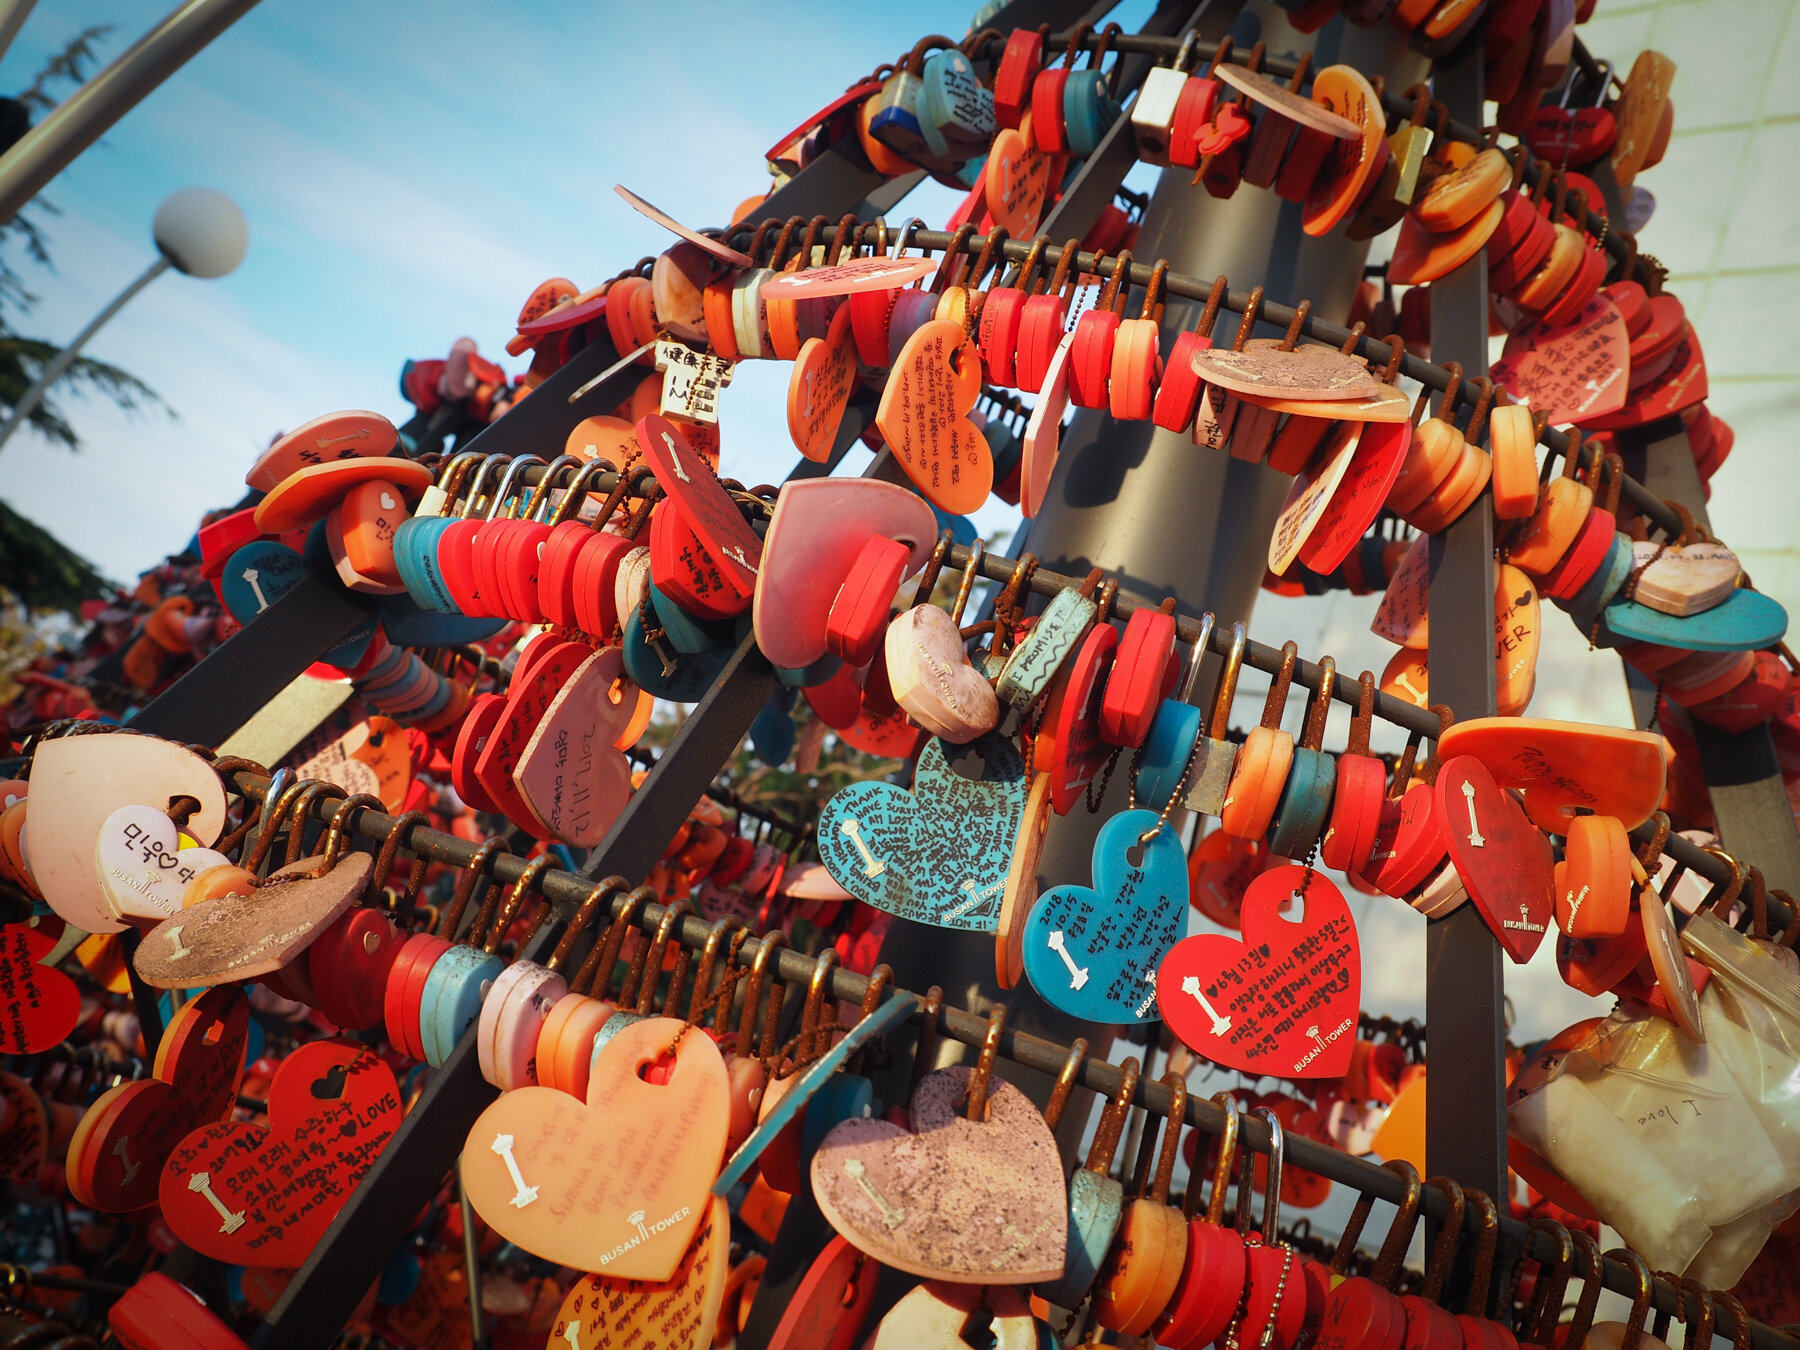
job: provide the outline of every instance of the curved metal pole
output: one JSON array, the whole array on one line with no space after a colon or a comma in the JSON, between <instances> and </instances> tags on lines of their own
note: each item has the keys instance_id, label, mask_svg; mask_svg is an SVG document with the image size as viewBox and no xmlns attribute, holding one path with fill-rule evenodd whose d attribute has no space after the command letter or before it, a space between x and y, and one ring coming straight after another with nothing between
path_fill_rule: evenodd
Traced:
<instances>
[{"instance_id":1,"label":"curved metal pole","mask_svg":"<svg viewBox=\"0 0 1800 1350\"><path fill-rule=\"evenodd\" d=\"M4 0L0 5L0 56L4 55L34 8L36 0Z\"/></svg>"},{"instance_id":2,"label":"curved metal pole","mask_svg":"<svg viewBox=\"0 0 1800 1350\"><path fill-rule=\"evenodd\" d=\"M58 173L141 100L253 6L257 0L185 0L138 41L87 82L30 131L0 159L0 224L9 220Z\"/></svg>"},{"instance_id":3,"label":"curved metal pole","mask_svg":"<svg viewBox=\"0 0 1800 1350\"><path fill-rule=\"evenodd\" d=\"M65 372L96 332L102 327L140 291L172 265L166 257L160 256L122 291L52 360L21 398L4 425L0 425L0 449L38 406L49 387Z\"/></svg>"}]
</instances>

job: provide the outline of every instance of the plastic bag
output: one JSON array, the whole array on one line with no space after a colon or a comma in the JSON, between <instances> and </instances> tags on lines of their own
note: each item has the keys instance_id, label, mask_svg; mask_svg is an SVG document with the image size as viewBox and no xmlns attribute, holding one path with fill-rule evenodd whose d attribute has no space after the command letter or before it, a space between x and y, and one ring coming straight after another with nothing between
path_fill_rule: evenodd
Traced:
<instances>
[{"instance_id":1,"label":"plastic bag","mask_svg":"<svg viewBox=\"0 0 1800 1350\"><path fill-rule=\"evenodd\" d=\"M1694 1193L1707 1227L1718 1228L1777 1199L1800 1183L1787 1169L1716 1048L1692 1041L1671 1022L1647 1012L1621 1008L1598 1026L1588 1040L1565 1059L1561 1072L1579 1077L1645 1147Z\"/></svg>"},{"instance_id":2,"label":"plastic bag","mask_svg":"<svg viewBox=\"0 0 1800 1350\"><path fill-rule=\"evenodd\" d=\"M1658 1269L1684 1270L1710 1239L1713 1231L1702 1219L1692 1188L1678 1179L1609 1111L1579 1078L1558 1073L1514 1105L1509 1112L1509 1131L1572 1184L1624 1241Z\"/></svg>"},{"instance_id":3,"label":"plastic bag","mask_svg":"<svg viewBox=\"0 0 1800 1350\"><path fill-rule=\"evenodd\" d=\"M1749 940L1707 912L1690 919L1682 935L1683 945L1715 974L1700 995L1704 1029L1766 1133L1793 1174L1793 1185L1800 1185L1800 977L1767 946Z\"/></svg>"},{"instance_id":4,"label":"plastic bag","mask_svg":"<svg viewBox=\"0 0 1800 1350\"><path fill-rule=\"evenodd\" d=\"M1696 1262L1723 1275L1749 1264L1796 1187L1796 1178L1762 1126L1727 1062L1713 1046L1694 1043L1670 1023L1640 1008L1622 1008L1594 1026L1509 1112L1510 1131L1580 1192L1597 1213L1655 1268L1683 1272Z\"/></svg>"}]
</instances>

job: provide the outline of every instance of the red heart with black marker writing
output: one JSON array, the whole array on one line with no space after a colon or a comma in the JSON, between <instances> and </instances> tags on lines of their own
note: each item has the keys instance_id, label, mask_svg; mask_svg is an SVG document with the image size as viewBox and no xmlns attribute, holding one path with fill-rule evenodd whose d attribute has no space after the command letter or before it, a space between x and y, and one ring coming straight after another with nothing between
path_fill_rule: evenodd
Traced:
<instances>
[{"instance_id":1,"label":"red heart with black marker writing","mask_svg":"<svg viewBox=\"0 0 1800 1350\"><path fill-rule=\"evenodd\" d=\"M1157 970L1157 998L1164 1020L1186 1045L1215 1062L1250 1072L1288 1078L1342 1077L1350 1065L1360 1003L1360 948L1354 921L1341 893L1319 873L1295 864L1262 872L1246 889L1241 912L1242 941L1218 934L1195 935L1175 944ZM1294 900L1301 906L1297 919L1284 917L1283 910Z\"/></svg>"},{"instance_id":2,"label":"red heart with black marker writing","mask_svg":"<svg viewBox=\"0 0 1800 1350\"><path fill-rule=\"evenodd\" d=\"M57 946L57 937L26 922L0 926L0 1005L4 1005L5 1017L0 1023L0 1054L31 1054L46 1050L62 1041L74 1027L80 1015L80 993L72 980L57 970L39 963Z\"/></svg>"},{"instance_id":3,"label":"red heart with black marker writing","mask_svg":"<svg viewBox=\"0 0 1800 1350\"><path fill-rule=\"evenodd\" d=\"M169 1226L188 1245L213 1259L251 1266L296 1267L308 1256L399 1126L403 1113L395 1076L381 1060L359 1045L322 1040L302 1046L285 1059L268 1088L268 1126L225 1121L191 1133L174 1148L160 1180L160 1203Z\"/></svg>"}]
</instances>

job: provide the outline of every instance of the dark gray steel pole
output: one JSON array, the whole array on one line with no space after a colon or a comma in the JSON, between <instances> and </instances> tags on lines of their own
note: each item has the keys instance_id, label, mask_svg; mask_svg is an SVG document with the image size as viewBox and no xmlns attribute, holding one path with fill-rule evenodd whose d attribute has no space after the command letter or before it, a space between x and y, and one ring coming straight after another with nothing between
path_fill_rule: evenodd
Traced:
<instances>
[{"instance_id":1,"label":"dark gray steel pole","mask_svg":"<svg viewBox=\"0 0 1800 1350\"><path fill-rule=\"evenodd\" d=\"M9 220L50 180L145 97L247 11L257 0L185 0L121 55L82 86L0 158L0 223Z\"/></svg>"},{"instance_id":2,"label":"dark gray steel pole","mask_svg":"<svg viewBox=\"0 0 1800 1350\"><path fill-rule=\"evenodd\" d=\"M1050 570L1079 575L1098 566L1120 580L1123 593L1153 603L1174 594L1189 613L1211 609L1223 620L1249 617L1263 577L1270 529L1291 480L1262 467L1232 460L1146 422L1116 422L1100 412L1081 412L1064 435L1062 455L1043 508L1031 525L1030 548ZM1143 221L1136 257L1168 259L1171 269L1199 276L1227 275L1237 287L1261 282L1272 301L1313 300L1314 314L1339 320L1348 312L1368 249L1337 234L1314 240L1303 235L1300 209L1265 191L1246 189L1221 202L1188 182L1190 171L1164 172ZM1095 1056L1109 1053L1115 1029L1079 1023L1047 1006L1027 985L1005 992L996 986L991 937L957 934L895 921L882 952L903 987L943 986L947 1003L981 1013L995 1000L1008 1005L1008 1026L1062 1041L1085 1035ZM1312 49L1316 66L1346 61L1403 89L1422 76L1427 65L1388 29L1360 30L1335 20L1315 35L1299 34L1273 4L1250 0L1229 28L1242 47L1263 39L1270 56L1297 56ZM1077 810L1054 822L1040 866L1040 884L1090 883L1093 841L1105 816L1125 807L1125 771L1120 766L1100 815ZM1044 1101L1051 1076L1006 1065L1003 1074ZM1196 321L1200 305L1173 300L1165 312L1165 330L1171 334ZM1064 1117L1065 1132L1079 1133L1084 1113L1077 1108ZM1202 39L1215 40L1203 14L1199 26Z\"/></svg>"},{"instance_id":3,"label":"dark gray steel pole","mask_svg":"<svg viewBox=\"0 0 1800 1350\"><path fill-rule=\"evenodd\" d=\"M1756 862L1771 887L1800 894L1800 839L1766 722L1734 735L1693 718L1691 722L1722 843L1734 856ZM1627 472L1658 497L1685 506L1701 526L1711 529L1706 503L1687 433L1678 416L1618 433L1618 445ZM1633 667L1624 666L1640 727L1648 724L1656 705L1656 686Z\"/></svg>"},{"instance_id":4,"label":"dark gray steel pole","mask_svg":"<svg viewBox=\"0 0 1800 1350\"><path fill-rule=\"evenodd\" d=\"M1427 1169L1496 1196L1505 1196L1504 1039L1504 975L1499 944L1472 903L1427 926L1427 1024L1444 1071L1430 1076L1427 1088ZM1494 568L1491 499L1486 492L1460 520L1431 540L1429 671L1432 702L1448 705L1460 720L1494 714L1496 703L1493 621ZM1468 378L1487 371L1488 292L1485 255L1479 253L1456 272L1432 284L1432 360L1459 360ZM1437 64L1433 86L1453 117L1480 123L1482 106L1481 44L1471 41L1458 56Z\"/></svg>"}]
</instances>

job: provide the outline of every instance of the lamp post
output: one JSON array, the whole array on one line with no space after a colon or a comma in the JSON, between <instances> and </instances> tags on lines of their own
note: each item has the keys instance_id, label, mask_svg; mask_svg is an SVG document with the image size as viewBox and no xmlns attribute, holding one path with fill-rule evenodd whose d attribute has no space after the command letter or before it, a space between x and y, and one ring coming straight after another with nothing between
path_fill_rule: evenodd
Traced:
<instances>
[{"instance_id":1,"label":"lamp post","mask_svg":"<svg viewBox=\"0 0 1800 1350\"><path fill-rule=\"evenodd\" d=\"M239 265L248 246L247 225L240 209L229 198L211 189L192 187L173 192L159 207L153 221L153 236L159 256L127 286L44 368L40 375L21 398L0 430L0 448L42 402L47 389L64 373L92 337L143 288L171 267L188 275L210 279L226 275Z\"/></svg>"}]
</instances>

